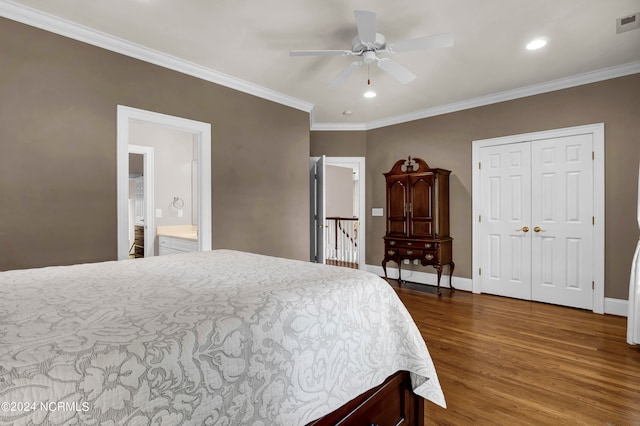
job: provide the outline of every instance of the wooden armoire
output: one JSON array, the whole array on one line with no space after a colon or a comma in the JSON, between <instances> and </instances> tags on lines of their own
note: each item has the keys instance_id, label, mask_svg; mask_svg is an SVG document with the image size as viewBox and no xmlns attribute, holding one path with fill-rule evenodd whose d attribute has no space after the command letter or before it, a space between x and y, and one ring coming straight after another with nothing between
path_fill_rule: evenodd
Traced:
<instances>
[{"instance_id":1,"label":"wooden armoire","mask_svg":"<svg viewBox=\"0 0 640 426\"><path fill-rule=\"evenodd\" d=\"M417 261L424 266L433 266L437 272L437 291L440 296L440 282L443 265L449 265L450 282L455 265L452 259L452 239L449 234L449 179L450 171L437 168L430 168L423 159L408 157L408 159L397 161L389 172L384 173L386 180L386 233L384 237L385 253L382 265L387 278L386 264L389 260L398 263L399 279L402 283L401 268L402 260Z\"/></svg>"}]
</instances>

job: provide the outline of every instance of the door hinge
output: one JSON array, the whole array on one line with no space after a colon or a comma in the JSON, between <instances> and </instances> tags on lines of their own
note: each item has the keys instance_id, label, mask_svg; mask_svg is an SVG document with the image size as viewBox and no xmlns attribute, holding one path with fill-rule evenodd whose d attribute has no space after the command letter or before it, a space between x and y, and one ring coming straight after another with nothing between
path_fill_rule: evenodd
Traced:
<instances>
[{"instance_id":1,"label":"door hinge","mask_svg":"<svg viewBox=\"0 0 640 426\"><path fill-rule=\"evenodd\" d=\"M479 275L481 275L481 268L479 268Z\"/></svg>"},{"instance_id":2,"label":"door hinge","mask_svg":"<svg viewBox=\"0 0 640 426\"><path fill-rule=\"evenodd\" d=\"M592 282L592 290L594 290L595 286L595 284L593 280Z\"/></svg>"},{"instance_id":3,"label":"door hinge","mask_svg":"<svg viewBox=\"0 0 640 426\"><path fill-rule=\"evenodd\" d=\"M595 160L595 153L596 152L592 151L592 160Z\"/></svg>"},{"instance_id":4,"label":"door hinge","mask_svg":"<svg viewBox=\"0 0 640 426\"><path fill-rule=\"evenodd\" d=\"M478 216L479 223L481 223L481 215Z\"/></svg>"},{"instance_id":5,"label":"door hinge","mask_svg":"<svg viewBox=\"0 0 640 426\"><path fill-rule=\"evenodd\" d=\"M481 162L478 162L478 168L481 169Z\"/></svg>"},{"instance_id":6,"label":"door hinge","mask_svg":"<svg viewBox=\"0 0 640 426\"><path fill-rule=\"evenodd\" d=\"M595 225L595 218L596 217L592 216L592 225Z\"/></svg>"}]
</instances>

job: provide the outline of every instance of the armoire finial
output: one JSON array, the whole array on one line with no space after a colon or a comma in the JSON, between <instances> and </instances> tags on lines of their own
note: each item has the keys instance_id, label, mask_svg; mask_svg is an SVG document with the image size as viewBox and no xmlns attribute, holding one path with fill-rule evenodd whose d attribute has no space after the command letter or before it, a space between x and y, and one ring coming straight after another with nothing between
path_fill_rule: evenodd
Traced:
<instances>
[{"instance_id":1,"label":"armoire finial","mask_svg":"<svg viewBox=\"0 0 640 426\"><path fill-rule=\"evenodd\" d=\"M404 162L401 168L402 172L414 172L419 170L419 164L410 156L408 156L408 159L404 161Z\"/></svg>"}]
</instances>

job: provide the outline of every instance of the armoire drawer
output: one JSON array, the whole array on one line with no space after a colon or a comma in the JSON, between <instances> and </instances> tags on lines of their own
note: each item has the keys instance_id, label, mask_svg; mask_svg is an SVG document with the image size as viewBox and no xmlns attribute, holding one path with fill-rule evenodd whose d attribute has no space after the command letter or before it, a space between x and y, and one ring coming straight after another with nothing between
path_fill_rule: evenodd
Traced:
<instances>
[{"instance_id":1,"label":"armoire drawer","mask_svg":"<svg viewBox=\"0 0 640 426\"><path fill-rule=\"evenodd\" d=\"M423 251L415 248L399 248L398 251L401 257L402 256L411 256L417 258L421 258L423 254Z\"/></svg>"},{"instance_id":2,"label":"armoire drawer","mask_svg":"<svg viewBox=\"0 0 640 426\"><path fill-rule=\"evenodd\" d=\"M399 248L410 248L408 249L417 248L421 248L421 243L419 242L410 241L402 240L388 240L387 242L390 247Z\"/></svg>"},{"instance_id":3,"label":"armoire drawer","mask_svg":"<svg viewBox=\"0 0 640 426\"><path fill-rule=\"evenodd\" d=\"M439 261L438 252L432 251L426 251L422 257L423 260L429 263L435 263L433 264L439 263Z\"/></svg>"},{"instance_id":4,"label":"armoire drawer","mask_svg":"<svg viewBox=\"0 0 640 426\"><path fill-rule=\"evenodd\" d=\"M418 249L423 249L431 251L437 251L439 248L439 242L412 241L391 239L386 241L387 247L397 249L397 248Z\"/></svg>"}]
</instances>

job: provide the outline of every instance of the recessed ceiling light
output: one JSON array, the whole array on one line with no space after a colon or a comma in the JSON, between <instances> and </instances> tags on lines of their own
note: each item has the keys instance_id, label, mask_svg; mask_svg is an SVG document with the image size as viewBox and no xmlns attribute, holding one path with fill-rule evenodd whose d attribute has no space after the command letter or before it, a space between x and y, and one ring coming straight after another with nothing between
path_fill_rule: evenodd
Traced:
<instances>
[{"instance_id":1,"label":"recessed ceiling light","mask_svg":"<svg viewBox=\"0 0 640 426\"><path fill-rule=\"evenodd\" d=\"M530 42L526 45L526 49L531 50L535 50L539 49L543 47L548 43L545 39L539 38L540 39L535 39Z\"/></svg>"},{"instance_id":2,"label":"recessed ceiling light","mask_svg":"<svg viewBox=\"0 0 640 426\"><path fill-rule=\"evenodd\" d=\"M376 92L370 89L364 93L364 97L369 98L373 98L377 96Z\"/></svg>"}]
</instances>

